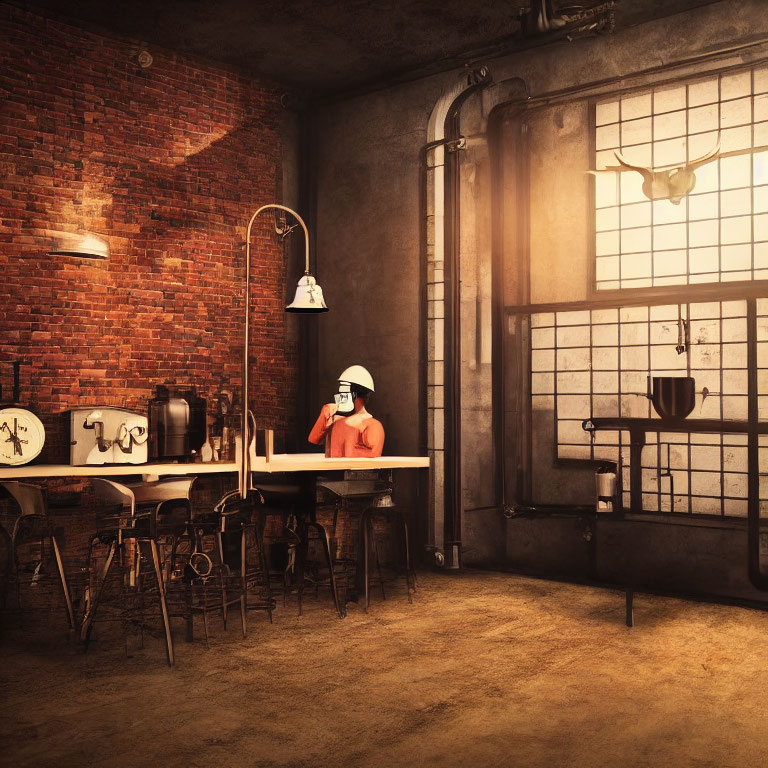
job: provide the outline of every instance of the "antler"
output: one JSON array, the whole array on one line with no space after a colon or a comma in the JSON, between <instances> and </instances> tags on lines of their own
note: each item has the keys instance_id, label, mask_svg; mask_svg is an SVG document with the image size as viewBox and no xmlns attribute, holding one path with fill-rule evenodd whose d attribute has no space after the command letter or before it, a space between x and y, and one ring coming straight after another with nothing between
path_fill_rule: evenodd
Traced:
<instances>
[{"instance_id":1,"label":"antler","mask_svg":"<svg viewBox=\"0 0 768 768\"><path fill-rule=\"evenodd\" d=\"M721 142L720 135L719 132L716 144L714 148L699 158L691 161L686 164L688 168L694 169L711 160L719 153Z\"/></svg>"},{"instance_id":2,"label":"antler","mask_svg":"<svg viewBox=\"0 0 768 768\"><path fill-rule=\"evenodd\" d=\"M637 172L641 173L644 178L649 178L653 172L652 168L634 165L628 162L617 149L614 154L622 167L637 171ZM604 169L609 171L609 168Z\"/></svg>"}]
</instances>

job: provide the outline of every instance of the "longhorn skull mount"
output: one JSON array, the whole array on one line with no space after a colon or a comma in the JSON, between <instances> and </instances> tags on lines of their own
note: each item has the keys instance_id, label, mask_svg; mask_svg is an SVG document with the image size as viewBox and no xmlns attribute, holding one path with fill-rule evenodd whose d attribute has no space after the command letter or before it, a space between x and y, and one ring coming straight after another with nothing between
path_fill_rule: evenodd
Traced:
<instances>
[{"instance_id":1,"label":"longhorn skull mount","mask_svg":"<svg viewBox=\"0 0 768 768\"><path fill-rule=\"evenodd\" d=\"M594 174L604 171L637 171L643 177L642 192L650 200L667 199L675 205L679 205L682 199L694 189L696 182L695 170L701 166L717 158L720 150L720 139L719 136L715 147L701 157L686 163L656 168L635 165L627 161L618 150L613 152L619 162L620 166L609 166L599 171L589 171Z\"/></svg>"}]
</instances>

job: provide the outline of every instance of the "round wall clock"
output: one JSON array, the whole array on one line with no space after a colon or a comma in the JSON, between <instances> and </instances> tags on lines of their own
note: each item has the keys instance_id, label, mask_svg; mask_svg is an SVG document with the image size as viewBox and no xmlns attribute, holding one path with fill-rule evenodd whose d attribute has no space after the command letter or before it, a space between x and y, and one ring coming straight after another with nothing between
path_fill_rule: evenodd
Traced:
<instances>
[{"instance_id":1,"label":"round wall clock","mask_svg":"<svg viewBox=\"0 0 768 768\"><path fill-rule=\"evenodd\" d=\"M21 408L11 407L0 409L0 464L13 465L21 465L27 463L37 457L42 450L45 440L45 432L43 424L36 415L29 411Z\"/></svg>"}]
</instances>

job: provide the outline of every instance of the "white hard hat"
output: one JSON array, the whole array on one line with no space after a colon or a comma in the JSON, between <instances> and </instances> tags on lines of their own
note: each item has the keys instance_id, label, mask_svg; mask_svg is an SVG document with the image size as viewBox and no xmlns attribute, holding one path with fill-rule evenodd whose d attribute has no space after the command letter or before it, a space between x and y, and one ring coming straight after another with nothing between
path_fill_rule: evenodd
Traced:
<instances>
[{"instance_id":1,"label":"white hard hat","mask_svg":"<svg viewBox=\"0 0 768 768\"><path fill-rule=\"evenodd\" d=\"M352 365L344 370L339 376L338 381L347 382L351 384L356 384L369 390L374 393L374 383L371 375L366 368L360 365Z\"/></svg>"}]
</instances>

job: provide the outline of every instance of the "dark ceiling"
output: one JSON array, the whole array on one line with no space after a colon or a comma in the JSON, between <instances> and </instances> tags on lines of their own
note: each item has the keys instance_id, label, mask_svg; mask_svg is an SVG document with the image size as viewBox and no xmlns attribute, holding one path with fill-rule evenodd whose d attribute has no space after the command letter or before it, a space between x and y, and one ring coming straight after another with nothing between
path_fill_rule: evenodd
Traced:
<instances>
[{"instance_id":1,"label":"dark ceiling","mask_svg":"<svg viewBox=\"0 0 768 768\"><path fill-rule=\"evenodd\" d=\"M601 9L612 14L616 29L624 29L651 19L709 4L715 0L585 0L507 0L271 0L37 0L31 3L10 0L15 5L43 11L90 28L104 30L257 73L299 90L306 96L328 96L370 89L391 82L478 62L485 57L596 32L588 28L602 18L600 33L607 33L611 20L595 14ZM546 19L568 18L565 28L556 21L541 33L541 13Z\"/></svg>"}]
</instances>

